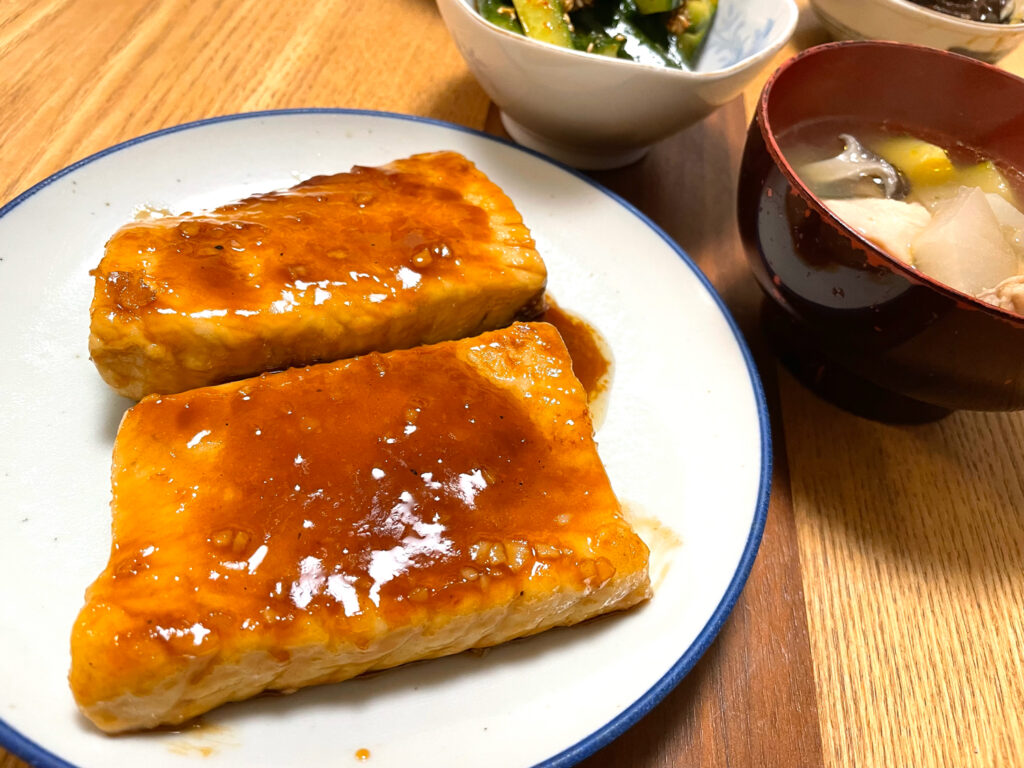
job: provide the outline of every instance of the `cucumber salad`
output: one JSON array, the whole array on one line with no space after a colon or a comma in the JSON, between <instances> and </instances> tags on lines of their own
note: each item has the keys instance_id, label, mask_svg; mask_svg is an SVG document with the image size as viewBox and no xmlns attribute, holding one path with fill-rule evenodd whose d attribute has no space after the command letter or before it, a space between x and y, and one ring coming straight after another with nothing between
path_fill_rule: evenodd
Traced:
<instances>
[{"instance_id":1,"label":"cucumber salad","mask_svg":"<svg viewBox=\"0 0 1024 768\"><path fill-rule=\"evenodd\" d=\"M546 43L589 53L677 69L691 68L696 65L717 11L718 0L476 0L478 11L484 19L504 29Z\"/></svg>"}]
</instances>

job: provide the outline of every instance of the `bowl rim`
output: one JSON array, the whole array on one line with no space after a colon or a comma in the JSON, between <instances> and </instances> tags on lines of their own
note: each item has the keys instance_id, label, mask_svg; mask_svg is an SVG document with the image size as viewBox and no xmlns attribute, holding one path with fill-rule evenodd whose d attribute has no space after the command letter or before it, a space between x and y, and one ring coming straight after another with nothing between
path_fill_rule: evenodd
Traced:
<instances>
[{"instance_id":1,"label":"bowl rim","mask_svg":"<svg viewBox=\"0 0 1024 768\"><path fill-rule=\"evenodd\" d=\"M866 250L877 256L892 269L912 283L924 285L957 302L967 304L969 308L988 313L999 319L1024 328L1024 315L987 303L972 295L954 288L907 264L871 242L840 218L814 194L806 186L787 159L778 144L768 116L768 108L773 88L784 73L801 60L845 48L869 48L914 49L922 55L959 58L971 66L983 67L995 75L1017 80L1024 87L1024 80L1000 68L967 56L926 46L896 42L871 40L831 42L810 48L785 62L770 75L757 102L755 117L762 138L775 166L783 173L792 189L820 216L857 241Z\"/></svg>"},{"instance_id":2,"label":"bowl rim","mask_svg":"<svg viewBox=\"0 0 1024 768\"><path fill-rule=\"evenodd\" d=\"M898 7L905 8L909 13L917 15L924 19L934 19L939 18L953 25L963 27L964 32L970 32L976 35L980 33L992 33L993 37L999 32L1010 32L1019 33L1024 32L1024 22L1010 23L998 23L977 21L966 19L915 3L910 0L878 0L884 3L889 3Z\"/></svg>"},{"instance_id":3,"label":"bowl rim","mask_svg":"<svg viewBox=\"0 0 1024 768\"><path fill-rule=\"evenodd\" d=\"M593 54L571 48L563 48L503 29L483 18L474 8L475 0L436 0L438 5L445 4L457 7L479 27L519 44L553 55L567 55L591 62L597 67L627 68L654 73L662 77L700 81L710 81L724 79L758 67L779 52L793 36L799 20L799 11L795 0L779 0L788 15L782 28L783 34L773 43L727 67L708 71L698 71L687 69L677 69Z\"/></svg>"},{"instance_id":4,"label":"bowl rim","mask_svg":"<svg viewBox=\"0 0 1024 768\"><path fill-rule=\"evenodd\" d=\"M892 6L909 15L924 21L941 21L948 24L959 32L977 37L981 36L992 38L1019 35L1024 32L1024 21L1013 23L1001 23L983 22L966 19L927 7L919 5L911 0L874 0L879 4ZM821 0L810 0L811 5L817 10Z\"/></svg>"}]
</instances>

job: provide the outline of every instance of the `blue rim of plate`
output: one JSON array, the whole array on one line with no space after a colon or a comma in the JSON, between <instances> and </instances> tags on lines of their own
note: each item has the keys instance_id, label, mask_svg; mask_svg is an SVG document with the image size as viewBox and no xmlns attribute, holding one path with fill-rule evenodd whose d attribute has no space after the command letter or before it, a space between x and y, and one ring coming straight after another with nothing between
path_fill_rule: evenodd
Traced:
<instances>
[{"instance_id":1,"label":"blue rim of plate","mask_svg":"<svg viewBox=\"0 0 1024 768\"><path fill-rule=\"evenodd\" d=\"M538 764L534 768L568 768L608 745L645 716L685 677L711 645L731 612L746 582L758 551L767 517L771 486L772 452L769 415L763 387L751 353L730 312L708 279L681 247L647 216L626 200L576 170L540 153L495 136L464 126L436 119L391 112L344 108L294 108L237 113L188 122L149 133L114 145L73 163L36 184L0 208L0 219L7 215L23 202L51 184L87 165L115 152L167 135L223 122L300 114L329 114L366 116L423 123L476 136L505 145L558 167L615 201L657 234L691 270L713 299L729 326L746 364L756 401L761 438L761 470L754 519L736 570L721 600L700 633L675 664L646 692L616 717L572 746ZM33 765L42 768L78 768L24 736L0 718L0 746Z\"/></svg>"}]
</instances>

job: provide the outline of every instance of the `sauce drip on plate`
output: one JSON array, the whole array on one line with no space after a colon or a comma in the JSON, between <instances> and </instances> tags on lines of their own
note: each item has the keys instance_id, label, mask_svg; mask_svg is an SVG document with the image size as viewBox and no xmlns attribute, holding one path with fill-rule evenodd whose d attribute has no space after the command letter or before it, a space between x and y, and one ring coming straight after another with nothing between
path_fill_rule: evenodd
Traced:
<instances>
[{"instance_id":1,"label":"sauce drip on plate","mask_svg":"<svg viewBox=\"0 0 1024 768\"><path fill-rule=\"evenodd\" d=\"M569 352L573 367L573 372L580 381L587 393L595 428L599 428L607 409L607 397L612 378L613 365L610 347L599 331L580 317L563 308L548 294L546 298L547 309L537 320L552 324L558 330Z\"/></svg>"}]
</instances>

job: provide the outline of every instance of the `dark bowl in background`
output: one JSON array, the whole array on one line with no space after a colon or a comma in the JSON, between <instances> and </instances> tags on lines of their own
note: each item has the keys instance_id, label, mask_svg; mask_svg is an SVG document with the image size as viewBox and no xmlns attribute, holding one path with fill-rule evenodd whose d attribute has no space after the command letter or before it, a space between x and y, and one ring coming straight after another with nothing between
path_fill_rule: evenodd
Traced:
<instances>
[{"instance_id":1,"label":"dark bowl in background","mask_svg":"<svg viewBox=\"0 0 1024 768\"><path fill-rule=\"evenodd\" d=\"M781 66L767 82L748 133L740 174L738 208L740 230L752 269L766 296L762 311L763 328L784 363L802 381L830 401L867 417L896 422L927 421L957 409L998 411L1024 409L1024 316L998 309L936 281L884 253L836 218L802 183L780 150L776 137L795 126L814 120L839 117L887 125L948 145L957 141L1006 167L1024 171L1024 80L970 58L927 48L883 41L827 44L809 50Z\"/></svg>"}]
</instances>

